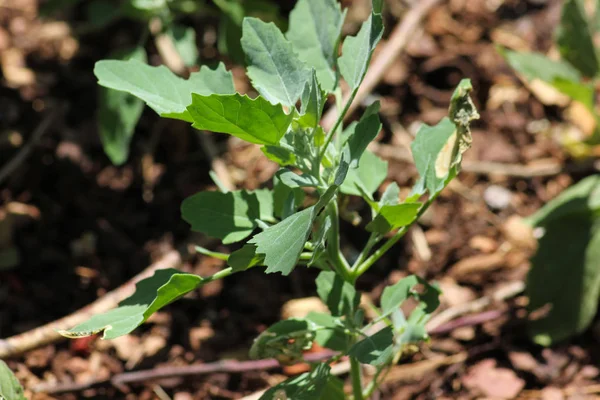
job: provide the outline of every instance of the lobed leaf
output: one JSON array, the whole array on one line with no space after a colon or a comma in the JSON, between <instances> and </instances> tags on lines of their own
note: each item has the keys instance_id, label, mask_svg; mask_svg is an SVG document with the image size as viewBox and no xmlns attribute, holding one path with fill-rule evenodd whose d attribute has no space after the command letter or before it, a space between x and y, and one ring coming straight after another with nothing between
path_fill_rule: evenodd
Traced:
<instances>
[{"instance_id":1,"label":"lobed leaf","mask_svg":"<svg viewBox=\"0 0 600 400\"><path fill-rule=\"evenodd\" d=\"M248 64L247 73L253 84L260 94L273 104L280 103L289 107L294 107L296 102L300 98L306 83L310 78L311 72L299 59L293 51L292 46L284 37L278 28L272 23L266 23L256 18L246 17L243 22L243 34L241 42Z\"/></svg>"},{"instance_id":2,"label":"lobed leaf","mask_svg":"<svg viewBox=\"0 0 600 400\"><path fill-rule=\"evenodd\" d=\"M268 390L261 396L259 400L275 400L290 399L297 400L334 399L327 397L322 397L325 390L329 385L330 371L330 367L325 363L320 363L310 372L304 373L296 377L292 377Z\"/></svg>"},{"instance_id":3,"label":"lobed leaf","mask_svg":"<svg viewBox=\"0 0 600 400\"><path fill-rule=\"evenodd\" d=\"M191 229L222 240L224 244L234 243L240 241L249 236L258 225L257 220L273 220L273 193L266 189L253 191L240 190L225 193L210 191L200 192L185 199L181 206L182 218L191 225Z\"/></svg>"},{"instance_id":4,"label":"lobed leaf","mask_svg":"<svg viewBox=\"0 0 600 400\"><path fill-rule=\"evenodd\" d=\"M360 296L353 286L353 285L347 282L339 275L332 271L321 271L316 280L317 292L319 296L329 309L333 316L337 316L352 315L359 305L360 300Z\"/></svg>"},{"instance_id":5,"label":"lobed leaf","mask_svg":"<svg viewBox=\"0 0 600 400\"><path fill-rule=\"evenodd\" d=\"M187 106L187 111L193 123L193 127L197 129L230 134L251 143L271 145L276 145L286 132L292 120L293 114L286 114L280 104L273 105L261 97L250 99L247 95L234 94L228 95L212 94L208 96L193 93L191 104Z\"/></svg>"},{"instance_id":6,"label":"lobed leaf","mask_svg":"<svg viewBox=\"0 0 600 400\"><path fill-rule=\"evenodd\" d=\"M142 113L144 105L143 101L128 93L112 89L101 87L98 96L98 130L104 151L114 165L120 165L125 162L129 154L129 147L134 131L136 125ZM122 60L131 59L146 63L146 54L144 49L139 47L131 49L119 51L113 54L111 58Z\"/></svg>"},{"instance_id":7,"label":"lobed leaf","mask_svg":"<svg viewBox=\"0 0 600 400\"><path fill-rule=\"evenodd\" d=\"M337 57L337 47L340 37L342 27L346 12L341 11L340 3L335 0L299 0L289 15L289 29L285 36L291 42L301 61L315 70L319 81L327 92L331 92L337 85L337 79L334 69Z\"/></svg>"},{"instance_id":8,"label":"lobed leaf","mask_svg":"<svg viewBox=\"0 0 600 400\"><path fill-rule=\"evenodd\" d=\"M204 66L197 72L191 74L188 80L180 78L174 74L166 66L153 67L136 60L121 61L117 60L102 60L95 63L94 72L100 85L113 89L129 93L139 98L160 115L164 117L184 120L189 122L193 122L186 108L191 102L193 93L198 93L202 95L219 94L231 94L235 93L232 74L221 63L214 71Z\"/></svg>"},{"instance_id":9,"label":"lobed leaf","mask_svg":"<svg viewBox=\"0 0 600 400\"><path fill-rule=\"evenodd\" d=\"M375 7L368 20L362 24L361 28L355 37L347 37L344 42L342 50L342 56L338 59L340 72L352 90L356 89L361 83L365 75L373 52L377 44L381 38L384 30L380 7L374 2Z\"/></svg>"},{"instance_id":10,"label":"lobed leaf","mask_svg":"<svg viewBox=\"0 0 600 400\"><path fill-rule=\"evenodd\" d=\"M0 360L0 399L7 400L26 400L23 388L16 377L4 361Z\"/></svg>"},{"instance_id":11,"label":"lobed leaf","mask_svg":"<svg viewBox=\"0 0 600 400\"><path fill-rule=\"evenodd\" d=\"M103 339L112 339L129 333L144 322L156 311L202 285L202 278L193 274L186 274L174 269L162 269L155 272L153 276L139 281L136 285L136 290L133 295L119 303L118 307L105 313L92 316L89 320L69 330L58 331L65 337L73 338L89 336L103 331Z\"/></svg>"},{"instance_id":12,"label":"lobed leaf","mask_svg":"<svg viewBox=\"0 0 600 400\"><path fill-rule=\"evenodd\" d=\"M580 71L584 75L588 77L592 77L596 76L599 70L599 66L595 47L594 46L592 35L593 30L590 26L586 16L583 2L579 0L566 0L563 5L562 10L561 20L556 33L556 40L561 56Z\"/></svg>"}]
</instances>

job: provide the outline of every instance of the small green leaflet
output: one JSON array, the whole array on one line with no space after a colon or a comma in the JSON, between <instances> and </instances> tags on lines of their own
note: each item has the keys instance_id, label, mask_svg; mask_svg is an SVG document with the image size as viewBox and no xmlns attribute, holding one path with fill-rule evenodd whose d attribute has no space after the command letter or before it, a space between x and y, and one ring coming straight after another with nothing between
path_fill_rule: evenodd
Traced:
<instances>
[{"instance_id":1,"label":"small green leaflet","mask_svg":"<svg viewBox=\"0 0 600 400\"><path fill-rule=\"evenodd\" d=\"M386 178L388 163L384 161L370 151L366 150L360 159L358 168L353 168L349 169L345 180L340 188L340 192L351 195L360 196L364 193L371 195L376 191ZM362 188L362 191L358 188Z\"/></svg>"},{"instance_id":2,"label":"small green leaflet","mask_svg":"<svg viewBox=\"0 0 600 400\"><path fill-rule=\"evenodd\" d=\"M319 328L316 332L315 339L316 342L323 347L338 351L344 352L348 350L350 344L352 339L351 335L347 333L347 329L343 321L339 317L335 317L329 314L321 313L311 312L304 318L315 324Z\"/></svg>"},{"instance_id":3,"label":"small green leaflet","mask_svg":"<svg viewBox=\"0 0 600 400\"><path fill-rule=\"evenodd\" d=\"M181 206L182 218L191 225L191 229L222 240L226 244L234 243L242 240L249 236L258 225L256 220L273 220L273 194L267 189L252 191L241 190L224 193L206 191L200 192L185 199Z\"/></svg>"},{"instance_id":4,"label":"small green leaflet","mask_svg":"<svg viewBox=\"0 0 600 400\"><path fill-rule=\"evenodd\" d=\"M318 186L319 182L316 178L312 176L307 174L299 175L287 169L281 169L276 173L280 181L287 186L291 188L304 187L314 187Z\"/></svg>"},{"instance_id":5,"label":"small green leaflet","mask_svg":"<svg viewBox=\"0 0 600 400\"><path fill-rule=\"evenodd\" d=\"M293 118L293 114L286 114L280 104L274 105L259 96L254 100L245 95L236 94L226 95L214 94L207 96L193 93L191 104L186 108L193 123L193 127L197 129L230 134L251 143L271 145L276 145L286 132Z\"/></svg>"},{"instance_id":6,"label":"small green leaflet","mask_svg":"<svg viewBox=\"0 0 600 400\"><path fill-rule=\"evenodd\" d=\"M328 385L330 374L330 367L325 363L320 363L310 372L304 373L296 377L292 377L270 389L261 396L259 400L311 400L320 399L324 391ZM326 400L333 400L335 399L327 396Z\"/></svg>"},{"instance_id":7,"label":"small green leaflet","mask_svg":"<svg viewBox=\"0 0 600 400\"><path fill-rule=\"evenodd\" d=\"M416 219L419 210L422 204L417 202L412 203L405 203L393 205L383 205L380 209L377 215L366 227L367 231L383 234L388 232L411 224Z\"/></svg>"},{"instance_id":8,"label":"small green leaflet","mask_svg":"<svg viewBox=\"0 0 600 400\"><path fill-rule=\"evenodd\" d=\"M563 5L561 19L556 36L556 40L561 56L580 71L584 75L588 77L592 77L596 76L599 70L599 65L592 37L592 29L589 25L585 12L583 1L579 0L566 0Z\"/></svg>"},{"instance_id":9,"label":"small green leaflet","mask_svg":"<svg viewBox=\"0 0 600 400\"><path fill-rule=\"evenodd\" d=\"M317 291L318 295L328 307L333 316L352 315L359 305L360 299L359 295L351 284L345 281L333 271L322 271L316 279Z\"/></svg>"},{"instance_id":10,"label":"small green leaflet","mask_svg":"<svg viewBox=\"0 0 600 400\"><path fill-rule=\"evenodd\" d=\"M312 71L312 79L307 82L301 97L301 107L300 116L297 120L300 125L307 128L316 129L318 126L322 113L326 98L326 93L322 91L320 86L314 68Z\"/></svg>"},{"instance_id":11,"label":"small green leaflet","mask_svg":"<svg viewBox=\"0 0 600 400\"><path fill-rule=\"evenodd\" d=\"M98 115L98 128L103 147L106 154L114 165L122 165L126 160L129 153L129 147L135 128L144 108L144 102L129 93L102 87L99 90ZM144 63L146 62L146 54L143 48L136 48L132 49L120 51L112 55L111 58L122 60L134 59Z\"/></svg>"},{"instance_id":12,"label":"small green leaflet","mask_svg":"<svg viewBox=\"0 0 600 400\"><path fill-rule=\"evenodd\" d=\"M164 117L184 120L188 122L193 122L186 109L192 99L191 93L197 93L202 95L219 94L231 94L235 93L232 74L221 63L214 71L204 66L197 72L191 74L188 80L180 78L174 74L166 66L153 67L136 60L121 61L117 60L102 60L95 63L94 72L100 85L117 90L127 92L143 100L150 107L160 115Z\"/></svg>"},{"instance_id":13,"label":"small green leaflet","mask_svg":"<svg viewBox=\"0 0 600 400\"><path fill-rule=\"evenodd\" d=\"M243 34L241 42L248 64L247 73L253 84L260 94L273 104L280 103L289 107L294 107L296 102L300 97L311 74L310 70L301 62L293 51L292 46L284 37L280 30L272 23L266 23L256 18L246 17L243 22Z\"/></svg>"},{"instance_id":14,"label":"small green leaflet","mask_svg":"<svg viewBox=\"0 0 600 400\"><path fill-rule=\"evenodd\" d=\"M240 249L235 251L230 254L227 260L229 266L231 266L234 272L244 271L254 266L258 265L264 261L264 255L256 255L256 246L250 244L246 244Z\"/></svg>"},{"instance_id":15,"label":"small green leaflet","mask_svg":"<svg viewBox=\"0 0 600 400\"><path fill-rule=\"evenodd\" d=\"M155 272L153 276L139 281L136 285L136 290L134 294L120 303L118 307L105 313L92 316L89 320L66 331L58 331L62 335L69 338L88 336L103 331L103 339L113 339L131 332L145 321L155 312L166 305L178 299L187 293L195 289L202 284L202 278L193 274L186 274L174 269L162 269Z\"/></svg>"},{"instance_id":16,"label":"small green leaflet","mask_svg":"<svg viewBox=\"0 0 600 400\"><path fill-rule=\"evenodd\" d=\"M23 387L21 385L18 380L8 366L4 361L0 360L0 399L5 400L25 400Z\"/></svg>"},{"instance_id":17,"label":"small green leaflet","mask_svg":"<svg viewBox=\"0 0 600 400\"><path fill-rule=\"evenodd\" d=\"M393 349L394 341L393 331L391 327L386 327L371 336L367 337L353 345L348 354L349 355L357 358L359 362L376 366L380 366L389 362L392 358L394 353Z\"/></svg>"},{"instance_id":18,"label":"small green leaflet","mask_svg":"<svg viewBox=\"0 0 600 400\"><path fill-rule=\"evenodd\" d=\"M424 311L428 314L432 313L439 305L439 300L440 290L436 287L427 283L425 280L415 275L411 275L402 279L395 284L384 288L381 298L381 304L382 312L380 318L391 314L394 310L398 309L403 302L409 297L413 297L419 300ZM417 283L423 285L425 291L421 293L412 290Z\"/></svg>"},{"instance_id":19,"label":"small green leaflet","mask_svg":"<svg viewBox=\"0 0 600 400\"><path fill-rule=\"evenodd\" d=\"M269 160L273 161L277 163L281 166L295 165L296 161L296 157L295 153L288 149L283 147L270 145L261 146L261 150Z\"/></svg>"},{"instance_id":20,"label":"small green leaflet","mask_svg":"<svg viewBox=\"0 0 600 400\"><path fill-rule=\"evenodd\" d=\"M381 38L384 30L382 17L380 13L376 12L381 10L374 9L368 20L364 22L358 34L354 37L347 37L344 41L342 49L342 55L338 60L340 72L350 87L354 90L360 85L365 75L373 52L377 44Z\"/></svg>"},{"instance_id":21,"label":"small green leaflet","mask_svg":"<svg viewBox=\"0 0 600 400\"><path fill-rule=\"evenodd\" d=\"M279 272L284 275L288 275L296 265L310 233L314 215L314 206L296 213L256 235L248 242L256 245L256 253L264 254L265 258L264 262L267 267L265 273Z\"/></svg>"},{"instance_id":22,"label":"small green leaflet","mask_svg":"<svg viewBox=\"0 0 600 400\"><path fill-rule=\"evenodd\" d=\"M289 21L289 29L286 35L287 39L291 42L300 59L310 67L314 68L319 81L326 91L330 92L336 87L337 79L334 71L337 55L337 48L346 11L342 12L339 1L333 0L299 0L290 14Z\"/></svg>"}]
</instances>

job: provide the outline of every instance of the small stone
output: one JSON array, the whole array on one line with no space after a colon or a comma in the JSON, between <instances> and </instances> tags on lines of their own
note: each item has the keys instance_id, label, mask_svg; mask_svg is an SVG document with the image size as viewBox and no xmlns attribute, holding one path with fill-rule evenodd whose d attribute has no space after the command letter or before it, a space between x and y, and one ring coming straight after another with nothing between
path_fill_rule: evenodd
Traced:
<instances>
[{"instance_id":1,"label":"small stone","mask_svg":"<svg viewBox=\"0 0 600 400\"><path fill-rule=\"evenodd\" d=\"M497 210L501 210L506 208L510 205L513 195L509 190L503 187L496 185L491 185L484 191L483 197L487 205L491 208Z\"/></svg>"}]
</instances>

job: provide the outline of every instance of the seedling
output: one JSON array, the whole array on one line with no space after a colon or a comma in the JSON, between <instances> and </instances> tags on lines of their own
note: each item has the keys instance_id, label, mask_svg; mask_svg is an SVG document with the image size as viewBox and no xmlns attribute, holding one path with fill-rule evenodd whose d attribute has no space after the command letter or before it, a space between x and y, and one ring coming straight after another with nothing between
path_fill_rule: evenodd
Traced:
<instances>
[{"instance_id":1,"label":"seedling","mask_svg":"<svg viewBox=\"0 0 600 400\"><path fill-rule=\"evenodd\" d=\"M186 199L181 206L182 216L193 230L222 240L224 244L240 243L239 248L228 255L198 248L199 252L226 260L229 266L209 277L202 277L172 269L161 270L137 284L135 293L116 308L62 333L74 338L102 331L105 340L128 334L157 310L202 285L251 268L287 275L298 265L321 269L315 289L330 311L277 322L258 336L249 354L255 358L275 357L283 363L296 363L315 342L339 353L332 359L313 365L311 371L278 384L263 395L262 399L344 399L342 380L330 374L330 363L346 355L350 360L353 399L367 398L379 385L383 372L403 355L404 350L428 339L424 324L438 305L439 289L416 276L409 276L384 289L376 319L367 323L359 303L360 295L354 283L402 237L459 171L462 157L472 141L468 124L479 116L469 96L471 83L463 79L452 97L448 116L435 126L422 125L411 147L420 177L407 197L401 200L399 186L392 182L378 199L375 194L387 175L387 163L366 149L381 129L378 101L367 107L360 119L343 128L342 120L366 73L373 52L383 33L382 1L373 0L371 14L356 36L345 38L339 58L338 49L345 12L335 0L300 0L290 15L289 28L285 35L273 24L254 18L244 18L241 44L247 58L247 73L259 95L255 99L235 92L231 73L221 65L212 70L204 66L185 81L163 67L151 67L137 60L97 62L94 71L102 86L135 95L163 117L187 121L197 129L228 134L261 146L265 156L282 166L273 179L273 189L200 192ZM358 256L351 264L341 250L339 220L346 196L361 196L371 210L372 220L364 227L371 235ZM340 113L332 129L326 132L319 124L328 95L334 96ZM371 364L378 370L373 380L364 383L360 364ZM351 91L350 100L342 105L340 84L342 77ZM417 305L407 316L400 309L400 304L412 297Z\"/></svg>"}]
</instances>

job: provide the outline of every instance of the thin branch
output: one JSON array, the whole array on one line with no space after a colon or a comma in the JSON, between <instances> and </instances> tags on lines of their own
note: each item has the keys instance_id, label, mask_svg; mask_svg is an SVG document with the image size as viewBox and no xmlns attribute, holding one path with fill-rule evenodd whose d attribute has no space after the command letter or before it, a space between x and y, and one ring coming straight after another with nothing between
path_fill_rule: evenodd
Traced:
<instances>
[{"instance_id":1,"label":"thin branch","mask_svg":"<svg viewBox=\"0 0 600 400\"><path fill-rule=\"evenodd\" d=\"M348 117L352 112L365 98L372 91L382 78L385 73L397 60L409 41L415 39L414 33L418 31L418 27L422 20L427 14L440 0L422 0L415 6L408 11L401 21L396 26L392 32L387 42L382 47L377 58L372 62L364 79L354 99L350 105L344 117ZM337 119L337 112L335 108L330 108L322 120L322 125L325 130L329 130ZM348 95L344 97L344 105L351 96Z\"/></svg>"},{"instance_id":2,"label":"thin branch","mask_svg":"<svg viewBox=\"0 0 600 400\"><path fill-rule=\"evenodd\" d=\"M13 357L35 348L57 342L64 339L57 331L75 326L87 320L93 315L105 312L115 307L123 300L132 295L135 291L135 283L150 276L158 269L176 268L181 264L182 260L180 253L174 250L164 255L156 262L152 264L139 274L121 286L106 294L101 298L79 310L65 317L21 334L5 339L0 339L0 359L5 359Z\"/></svg>"},{"instance_id":3,"label":"thin branch","mask_svg":"<svg viewBox=\"0 0 600 400\"><path fill-rule=\"evenodd\" d=\"M32 134L29 140L10 161L3 166L0 170L0 184L14 172L27 158L33 149L35 145L48 130L61 112L59 109L53 109L47 113Z\"/></svg>"}]
</instances>

